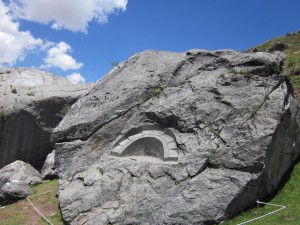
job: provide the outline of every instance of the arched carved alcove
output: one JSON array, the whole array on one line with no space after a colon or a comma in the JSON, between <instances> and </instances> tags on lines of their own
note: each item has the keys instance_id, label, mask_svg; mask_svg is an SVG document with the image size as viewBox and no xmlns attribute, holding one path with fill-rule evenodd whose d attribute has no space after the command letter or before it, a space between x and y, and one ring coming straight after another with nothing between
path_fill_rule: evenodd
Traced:
<instances>
[{"instance_id":1,"label":"arched carved alcove","mask_svg":"<svg viewBox=\"0 0 300 225\"><path fill-rule=\"evenodd\" d=\"M165 132L158 130L143 130L138 133L129 135L125 135L119 139L121 141L116 142L111 152L113 155L121 157L131 157L135 156L140 157L154 157L159 159L163 161L178 161L178 150L175 138L167 133L170 133L170 131Z\"/></svg>"}]
</instances>

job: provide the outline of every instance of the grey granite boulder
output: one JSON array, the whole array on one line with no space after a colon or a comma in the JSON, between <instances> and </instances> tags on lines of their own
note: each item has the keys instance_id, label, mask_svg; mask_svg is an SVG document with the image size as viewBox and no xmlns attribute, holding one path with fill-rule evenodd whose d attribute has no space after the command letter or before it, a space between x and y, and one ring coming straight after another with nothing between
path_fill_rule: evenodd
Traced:
<instances>
[{"instance_id":1,"label":"grey granite boulder","mask_svg":"<svg viewBox=\"0 0 300 225\"><path fill-rule=\"evenodd\" d=\"M16 180L11 181L13 182L8 182L3 185L1 189L2 193L5 197L5 200L8 202L13 202L13 201L28 197L28 196L32 194L32 193L31 189L29 185L18 181Z\"/></svg>"},{"instance_id":2,"label":"grey granite boulder","mask_svg":"<svg viewBox=\"0 0 300 225\"><path fill-rule=\"evenodd\" d=\"M70 107L77 99L80 95L85 93L89 85L85 84L81 85L75 85L66 79L61 77L56 76L50 73L28 68L0 68L0 161L0 168L17 160L28 162L36 168L40 170L46 157L52 150L50 142L49 144L51 132L60 121Z\"/></svg>"},{"instance_id":3,"label":"grey granite boulder","mask_svg":"<svg viewBox=\"0 0 300 225\"><path fill-rule=\"evenodd\" d=\"M31 194L30 186L33 186L42 183L41 177L38 171L35 170L32 166L19 160L4 167L0 171L0 203L1 205L5 204L10 203L19 199L26 197Z\"/></svg>"},{"instance_id":4,"label":"grey granite boulder","mask_svg":"<svg viewBox=\"0 0 300 225\"><path fill-rule=\"evenodd\" d=\"M53 179L58 177L57 174L57 170L55 164L55 151L52 151L46 158L46 160L43 166L41 171L41 175L43 179Z\"/></svg>"},{"instance_id":5,"label":"grey granite boulder","mask_svg":"<svg viewBox=\"0 0 300 225\"><path fill-rule=\"evenodd\" d=\"M293 97L292 87L288 79L281 74L283 60L280 55L267 53L242 53L231 50L210 51L200 50L193 50L183 53L178 53L155 51L145 51L135 55L113 69L90 89L87 94L79 99L52 133L52 140L56 142L55 146L59 177L59 200L63 218L67 224L213 224L231 217L276 190L280 181L299 156L300 133L299 126L299 109Z\"/></svg>"}]
</instances>

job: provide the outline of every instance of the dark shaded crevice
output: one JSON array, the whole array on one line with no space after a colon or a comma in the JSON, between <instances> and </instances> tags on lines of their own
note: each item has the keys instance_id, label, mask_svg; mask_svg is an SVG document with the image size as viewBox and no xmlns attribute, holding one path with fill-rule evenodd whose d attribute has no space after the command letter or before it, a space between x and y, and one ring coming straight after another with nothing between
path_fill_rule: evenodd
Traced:
<instances>
[{"instance_id":1,"label":"dark shaded crevice","mask_svg":"<svg viewBox=\"0 0 300 225\"><path fill-rule=\"evenodd\" d=\"M262 163L260 162L255 162L254 165L248 166L243 166L237 167L239 166L233 167L229 167L219 163L215 163L210 160L208 160L207 164L207 168L216 169L225 169L234 171L245 172L253 174L257 174L261 173L264 169L264 167Z\"/></svg>"},{"instance_id":2,"label":"dark shaded crevice","mask_svg":"<svg viewBox=\"0 0 300 225\"><path fill-rule=\"evenodd\" d=\"M121 167L125 169L132 178L135 178L140 180L140 177L135 174L128 169L129 168L123 167ZM124 173L125 172L119 169L121 171Z\"/></svg>"},{"instance_id":3,"label":"dark shaded crevice","mask_svg":"<svg viewBox=\"0 0 300 225\"><path fill-rule=\"evenodd\" d=\"M252 58L254 59L250 59L249 61L237 64L234 66L241 66L250 67L265 66L266 63L263 61L256 58Z\"/></svg>"},{"instance_id":4,"label":"dark shaded crevice","mask_svg":"<svg viewBox=\"0 0 300 225\"><path fill-rule=\"evenodd\" d=\"M172 114L164 117L160 117L154 112L145 112L145 115L147 118L155 123L156 123L163 129L167 128L172 127L181 132L184 133L185 130L181 127L179 125L179 118L176 116Z\"/></svg>"},{"instance_id":5,"label":"dark shaded crevice","mask_svg":"<svg viewBox=\"0 0 300 225\"><path fill-rule=\"evenodd\" d=\"M175 76L179 76L178 75L183 67L185 64L186 66L186 61L181 61L179 64L172 73L174 77Z\"/></svg>"},{"instance_id":6,"label":"dark shaded crevice","mask_svg":"<svg viewBox=\"0 0 300 225\"><path fill-rule=\"evenodd\" d=\"M214 129L211 124L206 125L208 126L212 134L213 133L215 137L216 138L217 138L222 141L224 145L227 145L226 141L222 138L220 134L222 131L224 127L223 127L220 129Z\"/></svg>"},{"instance_id":7,"label":"dark shaded crevice","mask_svg":"<svg viewBox=\"0 0 300 225\"><path fill-rule=\"evenodd\" d=\"M189 61L194 61L197 57L201 56L199 57L205 57L203 56L218 58L219 56L211 52L206 51L192 52L188 52L190 51L186 52L186 54L185 58Z\"/></svg>"},{"instance_id":8,"label":"dark shaded crevice","mask_svg":"<svg viewBox=\"0 0 300 225\"><path fill-rule=\"evenodd\" d=\"M176 185L180 183L169 171L163 171L165 172L165 176L166 175L171 178L171 179L175 184Z\"/></svg>"},{"instance_id":9,"label":"dark shaded crevice","mask_svg":"<svg viewBox=\"0 0 300 225\"><path fill-rule=\"evenodd\" d=\"M187 179L184 180L184 181L190 178L191 179L195 178L196 177L202 173L202 172L208 168L209 159L207 158L201 168L193 175L192 175L187 171L188 176Z\"/></svg>"},{"instance_id":10,"label":"dark shaded crevice","mask_svg":"<svg viewBox=\"0 0 300 225\"><path fill-rule=\"evenodd\" d=\"M223 100L221 100L220 103L221 103L232 108L233 108L233 106L230 102Z\"/></svg>"},{"instance_id":11,"label":"dark shaded crevice","mask_svg":"<svg viewBox=\"0 0 300 225\"><path fill-rule=\"evenodd\" d=\"M151 178L151 179L155 180L159 178L164 177L165 174L162 174L158 176L153 176L151 172L149 170L148 174Z\"/></svg>"},{"instance_id":12,"label":"dark shaded crevice","mask_svg":"<svg viewBox=\"0 0 300 225\"><path fill-rule=\"evenodd\" d=\"M266 195L266 190L260 187L265 187L267 182L265 174L260 174L257 178L249 180L247 183L238 195L233 198L230 203L226 210L226 214L225 212L226 217L222 219L227 220L234 217L235 216L239 213L246 210L250 209L256 206L256 201ZM241 202L247 203L245 204L241 204Z\"/></svg>"},{"instance_id":13,"label":"dark shaded crevice","mask_svg":"<svg viewBox=\"0 0 300 225\"><path fill-rule=\"evenodd\" d=\"M187 84L189 88L190 88L193 93L195 92L195 88L189 81L188 84Z\"/></svg>"},{"instance_id":14,"label":"dark shaded crevice","mask_svg":"<svg viewBox=\"0 0 300 225\"><path fill-rule=\"evenodd\" d=\"M221 94L218 89L214 87L214 88L209 89L208 92L210 92L218 96L222 95Z\"/></svg>"},{"instance_id":15,"label":"dark shaded crevice","mask_svg":"<svg viewBox=\"0 0 300 225\"><path fill-rule=\"evenodd\" d=\"M276 190L273 192L269 194L263 198L261 200L265 202L268 202L272 200L285 186L290 179L293 171L294 171L295 166L299 163L300 163L300 154L297 159L291 167L287 170L285 174L282 178L278 185Z\"/></svg>"},{"instance_id":16,"label":"dark shaded crevice","mask_svg":"<svg viewBox=\"0 0 300 225\"><path fill-rule=\"evenodd\" d=\"M288 104L290 100L289 99L291 95L294 99L295 98L294 93L294 88L292 84L289 79L286 79L285 82L287 87L288 93L285 97L284 102L284 106L286 106Z\"/></svg>"}]
</instances>

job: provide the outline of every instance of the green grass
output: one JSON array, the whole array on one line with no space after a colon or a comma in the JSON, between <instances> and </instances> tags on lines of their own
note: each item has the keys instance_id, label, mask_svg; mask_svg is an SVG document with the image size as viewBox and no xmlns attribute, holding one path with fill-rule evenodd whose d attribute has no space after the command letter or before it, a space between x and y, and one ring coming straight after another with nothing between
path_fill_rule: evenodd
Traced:
<instances>
[{"instance_id":1,"label":"green grass","mask_svg":"<svg viewBox=\"0 0 300 225\"><path fill-rule=\"evenodd\" d=\"M145 103L145 100L143 99L139 99L137 103L136 102L136 106L140 107L141 106Z\"/></svg>"},{"instance_id":2,"label":"green grass","mask_svg":"<svg viewBox=\"0 0 300 225\"><path fill-rule=\"evenodd\" d=\"M32 188L33 192L33 195L43 193L53 189L53 191L45 194L31 197L29 198L32 202L46 217L52 223L56 225L63 225L62 218L60 212L58 208L58 200L56 196L57 191L58 181L54 179L53 181L49 181L42 184L36 186ZM3 209L0 209L0 225L29 225L34 224L39 225L43 225L47 224L43 219L39 217L27 200L25 199L13 204L7 206Z\"/></svg>"},{"instance_id":3,"label":"green grass","mask_svg":"<svg viewBox=\"0 0 300 225\"><path fill-rule=\"evenodd\" d=\"M266 52L270 52L270 50L271 46L278 42L284 43L287 47L283 52L288 55L287 56L285 63L285 67L291 75L298 74L299 76L300 70L300 31L284 36L275 38L268 41L256 47L255 48L260 51Z\"/></svg>"},{"instance_id":4,"label":"green grass","mask_svg":"<svg viewBox=\"0 0 300 225\"><path fill-rule=\"evenodd\" d=\"M293 83L295 97L298 103L300 104L300 53L300 31L298 31L288 35L274 38L262 44L255 47L258 51L267 52L271 52L271 48L274 44L279 42L284 44L287 48L282 51L287 55L284 63L283 70L287 73L290 78L292 85Z\"/></svg>"},{"instance_id":5,"label":"green grass","mask_svg":"<svg viewBox=\"0 0 300 225\"><path fill-rule=\"evenodd\" d=\"M269 203L288 206L286 207L288 208L266 217L248 224L255 225L300 225L300 162L295 165L295 166L290 178L284 186ZM231 220L223 222L222 225L233 225L238 224L263 215L272 211L278 209L278 207L272 206L263 206L265 207L254 208L248 211L242 213L236 217Z\"/></svg>"},{"instance_id":6,"label":"green grass","mask_svg":"<svg viewBox=\"0 0 300 225\"><path fill-rule=\"evenodd\" d=\"M170 84L166 83L159 86L155 87L152 88L152 94L157 97L157 96L161 94L161 92L165 91L163 90L171 86Z\"/></svg>"},{"instance_id":7,"label":"green grass","mask_svg":"<svg viewBox=\"0 0 300 225\"><path fill-rule=\"evenodd\" d=\"M25 94L28 96L35 96L35 93L32 91L30 91Z\"/></svg>"}]
</instances>

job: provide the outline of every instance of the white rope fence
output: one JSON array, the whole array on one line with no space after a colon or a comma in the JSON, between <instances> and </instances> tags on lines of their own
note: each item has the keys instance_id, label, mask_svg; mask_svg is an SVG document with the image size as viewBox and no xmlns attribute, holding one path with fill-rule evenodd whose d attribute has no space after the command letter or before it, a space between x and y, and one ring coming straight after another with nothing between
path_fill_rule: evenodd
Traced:
<instances>
[{"instance_id":1,"label":"white rope fence","mask_svg":"<svg viewBox=\"0 0 300 225\"><path fill-rule=\"evenodd\" d=\"M42 213L38 210L30 200L29 198L26 198L28 201L32 206L37 213L45 220L48 224L53 225Z\"/></svg>"},{"instance_id":2,"label":"white rope fence","mask_svg":"<svg viewBox=\"0 0 300 225\"><path fill-rule=\"evenodd\" d=\"M46 221L49 225L54 225L51 223L52 222L48 220L37 208L30 200L29 198L36 196L42 195L53 191L55 190L49 190L51 191L47 191L39 194L33 195L30 196L26 198L28 202L32 205L33 209Z\"/></svg>"},{"instance_id":3,"label":"white rope fence","mask_svg":"<svg viewBox=\"0 0 300 225\"><path fill-rule=\"evenodd\" d=\"M29 198L36 196L42 195L53 191L55 190L51 190L49 191L48 191L41 193L29 196Z\"/></svg>"},{"instance_id":4,"label":"white rope fence","mask_svg":"<svg viewBox=\"0 0 300 225\"><path fill-rule=\"evenodd\" d=\"M280 208L271 212L256 218L249 220L245 222L237 224L240 225L247 224L252 222L263 218L267 216L271 215L280 211L287 208L287 206L280 205L268 203L257 201L258 205L260 204L269 205L273 206L280 207Z\"/></svg>"},{"instance_id":5,"label":"white rope fence","mask_svg":"<svg viewBox=\"0 0 300 225\"><path fill-rule=\"evenodd\" d=\"M29 198L41 195L52 192L55 190L50 190L42 193L41 193L29 196L26 198L28 202L32 205L33 209L46 221L49 225L54 225L38 210L37 208L30 200ZM1 209L3 209L7 207L5 206L1 207L0 208Z\"/></svg>"}]
</instances>

